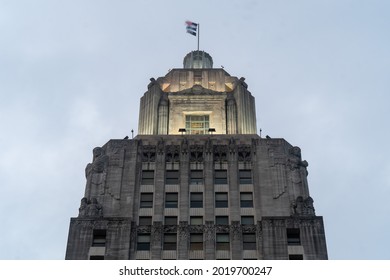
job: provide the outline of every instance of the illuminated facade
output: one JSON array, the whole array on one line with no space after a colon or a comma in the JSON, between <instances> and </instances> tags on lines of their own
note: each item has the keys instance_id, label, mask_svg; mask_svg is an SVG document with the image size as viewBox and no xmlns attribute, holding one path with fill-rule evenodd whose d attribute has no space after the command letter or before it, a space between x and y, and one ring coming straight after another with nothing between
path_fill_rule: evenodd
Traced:
<instances>
[{"instance_id":1,"label":"illuminated facade","mask_svg":"<svg viewBox=\"0 0 390 280\"><path fill-rule=\"evenodd\" d=\"M302 160L300 149L291 145L283 139L264 139L256 134L255 101L243 79L231 76L224 70L212 68L213 61L209 53L196 51L188 54L184 60L184 68L171 70L166 76L151 80L147 91L141 99L138 135L133 139L111 140L103 146L94 149L92 162L86 168L86 187L77 218L72 218L69 231L66 259L328 259L322 217L316 216L307 183L307 162Z\"/></svg>"}]
</instances>

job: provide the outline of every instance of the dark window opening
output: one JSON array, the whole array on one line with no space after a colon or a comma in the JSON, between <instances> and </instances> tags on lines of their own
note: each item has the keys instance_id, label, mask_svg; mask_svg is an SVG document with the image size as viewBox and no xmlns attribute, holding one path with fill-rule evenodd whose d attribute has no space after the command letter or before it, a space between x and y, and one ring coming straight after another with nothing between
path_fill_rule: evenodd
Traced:
<instances>
[{"instance_id":1,"label":"dark window opening","mask_svg":"<svg viewBox=\"0 0 390 280\"><path fill-rule=\"evenodd\" d=\"M216 250L222 250L229 251L230 249L230 241L229 234L219 233L217 233L216 236Z\"/></svg>"},{"instance_id":2,"label":"dark window opening","mask_svg":"<svg viewBox=\"0 0 390 280\"><path fill-rule=\"evenodd\" d=\"M243 250L256 250L256 234L254 233L243 233L242 238L243 236Z\"/></svg>"},{"instance_id":3,"label":"dark window opening","mask_svg":"<svg viewBox=\"0 0 390 280\"><path fill-rule=\"evenodd\" d=\"M164 224L167 225L177 225L177 216L166 216L164 219Z\"/></svg>"},{"instance_id":4,"label":"dark window opening","mask_svg":"<svg viewBox=\"0 0 390 280\"><path fill-rule=\"evenodd\" d=\"M153 185L154 183L154 170L144 170L142 171L142 175L141 184L144 185Z\"/></svg>"},{"instance_id":5,"label":"dark window opening","mask_svg":"<svg viewBox=\"0 0 390 280\"><path fill-rule=\"evenodd\" d=\"M201 216L191 216L190 219L190 225L203 225L203 217Z\"/></svg>"},{"instance_id":6,"label":"dark window opening","mask_svg":"<svg viewBox=\"0 0 390 280\"><path fill-rule=\"evenodd\" d=\"M298 228L288 228L287 231L287 244L290 245L301 245L300 234L300 232Z\"/></svg>"},{"instance_id":7,"label":"dark window opening","mask_svg":"<svg viewBox=\"0 0 390 280\"><path fill-rule=\"evenodd\" d=\"M227 184L227 170L215 170L214 177L214 184Z\"/></svg>"},{"instance_id":8,"label":"dark window opening","mask_svg":"<svg viewBox=\"0 0 390 280\"><path fill-rule=\"evenodd\" d=\"M190 250L203 250L203 233L191 233L190 236Z\"/></svg>"},{"instance_id":9,"label":"dark window opening","mask_svg":"<svg viewBox=\"0 0 390 280\"><path fill-rule=\"evenodd\" d=\"M303 260L303 255L297 254L291 254L293 255L289 255L289 260Z\"/></svg>"},{"instance_id":10,"label":"dark window opening","mask_svg":"<svg viewBox=\"0 0 390 280\"><path fill-rule=\"evenodd\" d=\"M168 233L164 234L164 237L163 250L176 250L177 244L177 234L175 233Z\"/></svg>"},{"instance_id":11,"label":"dark window opening","mask_svg":"<svg viewBox=\"0 0 390 280\"><path fill-rule=\"evenodd\" d=\"M241 224L244 225L253 225L254 223L254 217L252 216L241 216Z\"/></svg>"},{"instance_id":12,"label":"dark window opening","mask_svg":"<svg viewBox=\"0 0 390 280\"><path fill-rule=\"evenodd\" d=\"M190 184L203 184L203 170L191 170L190 173Z\"/></svg>"},{"instance_id":13,"label":"dark window opening","mask_svg":"<svg viewBox=\"0 0 390 280\"><path fill-rule=\"evenodd\" d=\"M215 193L215 207L218 208L227 208L228 206L228 194L225 192L219 192Z\"/></svg>"},{"instance_id":14,"label":"dark window opening","mask_svg":"<svg viewBox=\"0 0 390 280\"><path fill-rule=\"evenodd\" d=\"M216 217L215 221L216 225L229 225L229 217L227 216L216 216Z\"/></svg>"},{"instance_id":15,"label":"dark window opening","mask_svg":"<svg viewBox=\"0 0 390 280\"><path fill-rule=\"evenodd\" d=\"M252 184L252 174L251 170L239 170L239 183L242 184Z\"/></svg>"},{"instance_id":16,"label":"dark window opening","mask_svg":"<svg viewBox=\"0 0 390 280\"><path fill-rule=\"evenodd\" d=\"M153 208L153 193L141 193L140 204L140 208Z\"/></svg>"},{"instance_id":17,"label":"dark window opening","mask_svg":"<svg viewBox=\"0 0 390 280\"><path fill-rule=\"evenodd\" d=\"M149 251L150 249L150 234L139 234L137 238L137 250L140 251Z\"/></svg>"},{"instance_id":18,"label":"dark window opening","mask_svg":"<svg viewBox=\"0 0 390 280\"><path fill-rule=\"evenodd\" d=\"M148 216L140 216L139 219L139 225L142 226L148 226L152 225L152 217Z\"/></svg>"},{"instance_id":19,"label":"dark window opening","mask_svg":"<svg viewBox=\"0 0 390 280\"><path fill-rule=\"evenodd\" d=\"M106 245L106 230L100 229L96 229L98 230L93 230L93 241L92 246L95 247L105 247Z\"/></svg>"},{"instance_id":20,"label":"dark window opening","mask_svg":"<svg viewBox=\"0 0 390 280\"><path fill-rule=\"evenodd\" d=\"M179 171L177 170L167 170L166 173L165 184L170 184L175 185L179 184Z\"/></svg>"},{"instance_id":21,"label":"dark window opening","mask_svg":"<svg viewBox=\"0 0 390 280\"><path fill-rule=\"evenodd\" d=\"M104 256L102 255L91 255L89 259L90 260L104 260Z\"/></svg>"},{"instance_id":22,"label":"dark window opening","mask_svg":"<svg viewBox=\"0 0 390 280\"><path fill-rule=\"evenodd\" d=\"M178 206L178 193L166 193L165 198L165 208L177 208Z\"/></svg>"},{"instance_id":23,"label":"dark window opening","mask_svg":"<svg viewBox=\"0 0 390 280\"><path fill-rule=\"evenodd\" d=\"M244 192L240 193L240 207L243 208L249 208L253 207L253 194L250 192Z\"/></svg>"},{"instance_id":24,"label":"dark window opening","mask_svg":"<svg viewBox=\"0 0 390 280\"><path fill-rule=\"evenodd\" d=\"M203 193L199 192L192 192L194 193L190 193L190 207L193 208L202 208L203 206Z\"/></svg>"}]
</instances>

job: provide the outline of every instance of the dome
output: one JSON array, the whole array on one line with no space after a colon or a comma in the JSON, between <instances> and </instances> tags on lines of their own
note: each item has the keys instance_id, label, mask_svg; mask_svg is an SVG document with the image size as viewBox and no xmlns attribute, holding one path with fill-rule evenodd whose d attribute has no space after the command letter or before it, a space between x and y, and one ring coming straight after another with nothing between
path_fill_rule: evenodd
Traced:
<instances>
[{"instance_id":1,"label":"dome","mask_svg":"<svg viewBox=\"0 0 390 280\"><path fill-rule=\"evenodd\" d=\"M183 63L184 68L198 68L196 69L205 68L212 68L213 66L213 62L212 58L207 52L203 51L192 51L185 56Z\"/></svg>"}]
</instances>

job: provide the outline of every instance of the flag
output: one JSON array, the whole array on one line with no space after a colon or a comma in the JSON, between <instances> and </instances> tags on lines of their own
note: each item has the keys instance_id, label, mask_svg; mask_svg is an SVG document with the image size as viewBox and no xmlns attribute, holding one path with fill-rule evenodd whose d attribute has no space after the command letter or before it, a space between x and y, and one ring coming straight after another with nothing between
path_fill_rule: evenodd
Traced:
<instances>
[{"instance_id":1,"label":"flag","mask_svg":"<svg viewBox=\"0 0 390 280\"><path fill-rule=\"evenodd\" d=\"M187 26L186 27L187 33L192 34L190 35L196 36L197 34L197 30L198 24L190 21L187 21L185 22Z\"/></svg>"}]
</instances>

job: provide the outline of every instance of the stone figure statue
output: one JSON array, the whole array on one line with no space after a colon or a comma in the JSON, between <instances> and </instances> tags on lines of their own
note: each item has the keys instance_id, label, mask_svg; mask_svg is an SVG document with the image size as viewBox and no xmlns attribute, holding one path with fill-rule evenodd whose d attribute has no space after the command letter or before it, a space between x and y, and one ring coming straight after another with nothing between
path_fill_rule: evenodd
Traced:
<instances>
[{"instance_id":1,"label":"stone figure statue","mask_svg":"<svg viewBox=\"0 0 390 280\"><path fill-rule=\"evenodd\" d=\"M79 217L102 217L103 215L103 209L100 203L99 204L96 198L91 198L93 199L89 200L85 197L83 199L82 197L81 204L79 210Z\"/></svg>"},{"instance_id":2,"label":"stone figure statue","mask_svg":"<svg viewBox=\"0 0 390 280\"><path fill-rule=\"evenodd\" d=\"M105 182L106 176L106 171L108 164L108 156L104 154L104 150L100 147L93 148L93 161L87 165L85 171L87 182L86 193L86 197L91 197L98 196L104 193Z\"/></svg>"},{"instance_id":3,"label":"stone figure statue","mask_svg":"<svg viewBox=\"0 0 390 280\"><path fill-rule=\"evenodd\" d=\"M313 199L309 196L305 199L301 196L298 196L295 201L294 200L291 204L291 215L294 216L315 216L315 211L313 203Z\"/></svg>"},{"instance_id":4,"label":"stone figure statue","mask_svg":"<svg viewBox=\"0 0 390 280\"><path fill-rule=\"evenodd\" d=\"M301 156L301 151L299 147L294 147L290 149L290 155L288 159L288 164L290 168L290 171L291 181L294 187L298 193L302 193L304 195L308 195L308 189L307 176L308 174L307 169L308 163L306 160L302 161Z\"/></svg>"}]
</instances>

